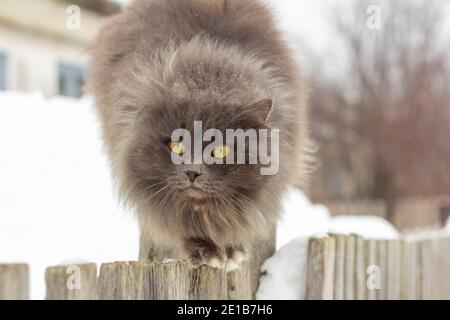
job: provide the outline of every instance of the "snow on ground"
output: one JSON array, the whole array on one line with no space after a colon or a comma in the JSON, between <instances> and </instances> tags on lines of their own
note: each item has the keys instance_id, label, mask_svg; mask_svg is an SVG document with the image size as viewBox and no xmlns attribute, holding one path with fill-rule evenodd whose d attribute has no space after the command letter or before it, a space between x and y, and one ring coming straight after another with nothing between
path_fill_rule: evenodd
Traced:
<instances>
[{"instance_id":1,"label":"snow on ground","mask_svg":"<svg viewBox=\"0 0 450 320\"><path fill-rule=\"evenodd\" d=\"M22 94L11 92L0 93L0 262L25 262L31 264L31 281L32 299L43 298L45 293L44 278L45 267L57 264L81 262L105 262L121 260L136 260L138 252L138 232L136 222L131 214L120 210L113 196L107 160L103 152L97 121L90 99L76 100L61 98L47 99L40 94ZM382 219L349 217L331 218L328 211L324 206L312 204L302 192L292 188L286 196L283 205L283 217L279 225L277 238L279 250L274 257L266 261L263 267L267 274L263 277L258 297L283 299L303 297L307 242L311 235L324 233L329 231L360 234L371 237L393 237L396 233L392 226Z\"/></svg>"},{"instance_id":2,"label":"snow on ground","mask_svg":"<svg viewBox=\"0 0 450 320\"><path fill-rule=\"evenodd\" d=\"M81 101L62 98L45 99L41 94L22 94L11 92L0 93L0 262L26 262L31 264L31 283L32 299L44 298L44 271L47 266L75 261L101 262L119 260L136 260L138 251L138 231L132 215L119 210L113 197L107 162L102 150L96 118L90 101L86 99Z\"/></svg>"},{"instance_id":3,"label":"snow on ground","mask_svg":"<svg viewBox=\"0 0 450 320\"><path fill-rule=\"evenodd\" d=\"M281 219L278 225L277 234L277 248L280 248L291 241L299 237L308 237L314 234L323 233L327 232L329 228L330 218L329 210L325 206L312 204L304 193L297 189L291 188L284 198Z\"/></svg>"},{"instance_id":4,"label":"snow on ground","mask_svg":"<svg viewBox=\"0 0 450 320\"><path fill-rule=\"evenodd\" d=\"M274 256L265 261L261 269L263 275L261 278L256 298L259 300L303 300L306 294L306 283L305 283L307 267L306 266L306 258L308 250L308 245L309 237L300 237L291 241L276 252Z\"/></svg>"}]
</instances>

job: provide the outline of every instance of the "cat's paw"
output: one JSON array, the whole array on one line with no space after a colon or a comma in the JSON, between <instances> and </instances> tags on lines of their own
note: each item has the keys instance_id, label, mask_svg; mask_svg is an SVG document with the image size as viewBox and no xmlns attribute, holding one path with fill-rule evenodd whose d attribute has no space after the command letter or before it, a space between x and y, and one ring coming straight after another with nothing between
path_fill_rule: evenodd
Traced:
<instances>
[{"instance_id":1,"label":"cat's paw","mask_svg":"<svg viewBox=\"0 0 450 320\"><path fill-rule=\"evenodd\" d=\"M220 250L220 249L213 245L203 245L192 248L188 256L188 260L192 267L199 267L203 265L209 266L215 268L224 269L226 260L226 254Z\"/></svg>"},{"instance_id":2,"label":"cat's paw","mask_svg":"<svg viewBox=\"0 0 450 320\"><path fill-rule=\"evenodd\" d=\"M200 250L190 255L188 259L192 267L196 268L201 266L204 265L209 266L214 268L223 269L225 268L225 260L223 256L217 255L205 254L205 252L201 250Z\"/></svg>"},{"instance_id":3,"label":"cat's paw","mask_svg":"<svg viewBox=\"0 0 450 320\"><path fill-rule=\"evenodd\" d=\"M240 268L241 264L246 260L248 259L247 253L241 250L231 249L227 251L227 260L225 266L225 267L226 272L231 272Z\"/></svg>"}]
</instances>

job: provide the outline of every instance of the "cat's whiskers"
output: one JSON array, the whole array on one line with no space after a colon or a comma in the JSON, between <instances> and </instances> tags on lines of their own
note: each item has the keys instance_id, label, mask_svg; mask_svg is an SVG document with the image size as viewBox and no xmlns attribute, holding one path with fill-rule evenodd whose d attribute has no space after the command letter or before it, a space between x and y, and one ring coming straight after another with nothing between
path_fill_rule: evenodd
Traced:
<instances>
[{"instance_id":1,"label":"cat's whiskers","mask_svg":"<svg viewBox=\"0 0 450 320\"><path fill-rule=\"evenodd\" d=\"M257 213L260 219L261 224L265 224L266 223L266 219L259 209L256 206L252 200L243 194L236 190L230 188L226 186L224 186L225 188L225 190L227 190L230 192L229 196L233 196L237 201L238 199L236 195L236 194L243 198L247 201L249 205L253 207L255 211L255 213Z\"/></svg>"},{"instance_id":2,"label":"cat's whiskers","mask_svg":"<svg viewBox=\"0 0 450 320\"><path fill-rule=\"evenodd\" d=\"M173 194L172 192L166 192L164 196L160 200L158 204L157 203L157 208L160 210L164 207L171 198Z\"/></svg>"},{"instance_id":3,"label":"cat's whiskers","mask_svg":"<svg viewBox=\"0 0 450 320\"><path fill-rule=\"evenodd\" d=\"M150 189L163 184L166 182L159 182L154 184L150 186L149 186L142 190L144 192Z\"/></svg>"},{"instance_id":4,"label":"cat's whiskers","mask_svg":"<svg viewBox=\"0 0 450 320\"><path fill-rule=\"evenodd\" d=\"M218 196L220 200L223 204L224 210L227 211L227 214L222 216L224 217L222 218L226 218L226 220L232 220L231 224L230 222L229 224L234 227L241 227L241 226L239 222L236 218L235 215L238 211L234 206L232 202L227 200L224 193L222 194L218 193ZM231 202L231 204L235 210L229 210L229 209L226 205L230 203Z\"/></svg>"},{"instance_id":5,"label":"cat's whiskers","mask_svg":"<svg viewBox=\"0 0 450 320\"><path fill-rule=\"evenodd\" d=\"M169 186L170 188L170 184L168 184L158 190L157 192L150 197L145 200L144 204L146 204L156 197L159 194L163 191L167 189Z\"/></svg>"}]
</instances>

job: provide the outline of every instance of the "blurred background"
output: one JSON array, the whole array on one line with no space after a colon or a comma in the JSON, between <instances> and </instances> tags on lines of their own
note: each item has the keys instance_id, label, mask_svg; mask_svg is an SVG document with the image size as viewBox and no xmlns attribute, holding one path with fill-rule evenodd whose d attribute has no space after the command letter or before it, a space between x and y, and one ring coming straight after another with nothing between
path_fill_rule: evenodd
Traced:
<instances>
[{"instance_id":1,"label":"blurred background","mask_svg":"<svg viewBox=\"0 0 450 320\"><path fill-rule=\"evenodd\" d=\"M387 219L403 232L442 227L450 212L450 0L428 0L340 1L334 0L268 0L311 86L311 113L312 133L317 145L317 166L312 176L310 188L305 191L313 202L326 205L332 215L376 215ZM138 237L136 225L116 204L91 99L83 94L83 86L89 74L88 50L103 20L120 11L126 1L92 0L0 0L0 261L33 260L41 273L45 265L61 263L60 258L95 261L136 258ZM80 231L85 239L96 246L80 245ZM34 247L52 247L51 256ZM118 239L112 245L110 238Z\"/></svg>"}]
</instances>

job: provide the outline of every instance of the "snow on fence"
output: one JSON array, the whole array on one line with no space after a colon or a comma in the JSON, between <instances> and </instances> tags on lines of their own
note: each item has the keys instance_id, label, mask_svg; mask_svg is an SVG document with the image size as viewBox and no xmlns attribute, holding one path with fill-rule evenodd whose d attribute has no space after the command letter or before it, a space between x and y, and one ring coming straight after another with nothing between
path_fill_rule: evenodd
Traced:
<instances>
[{"instance_id":1,"label":"snow on fence","mask_svg":"<svg viewBox=\"0 0 450 320\"><path fill-rule=\"evenodd\" d=\"M421 239L372 240L353 235L328 235L309 239L306 285L308 299L320 300L324 299L373 300L398 299L450 299L450 236L437 236ZM137 299L253 299L256 285L254 273L259 269L251 259L239 269L228 274L221 270L204 266L194 269L189 267L186 262L119 262L102 264L99 271L96 264L48 267L45 277L47 290L46 299L70 300L85 299L89 300L102 299L114 300ZM29 271L27 265L0 265L0 299L29 299Z\"/></svg>"},{"instance_id":2,"label":"snow on fence","mask_svg":"<svg viewBox=\"0 0 450 320\"><path fill-rule=\"evenodd\" d=\"M310 238L308 254L307 298L314 300L337 300L341 299L356 300L395 300L402 299L409 300L450 299L450 278L448 274L450 270L450 236L439 236L426 239L369 240L356 236L331 235L324 237Z\"/></svg>"}]
</instances>

